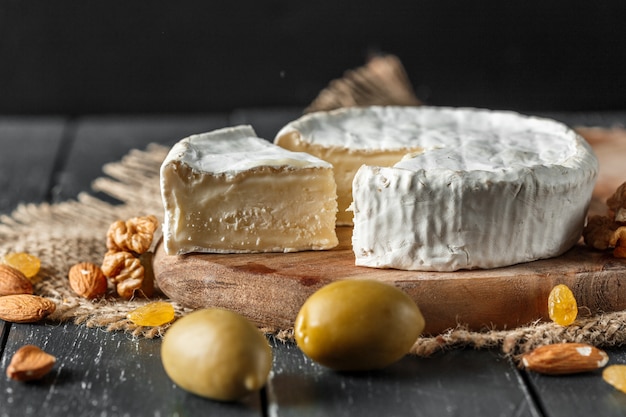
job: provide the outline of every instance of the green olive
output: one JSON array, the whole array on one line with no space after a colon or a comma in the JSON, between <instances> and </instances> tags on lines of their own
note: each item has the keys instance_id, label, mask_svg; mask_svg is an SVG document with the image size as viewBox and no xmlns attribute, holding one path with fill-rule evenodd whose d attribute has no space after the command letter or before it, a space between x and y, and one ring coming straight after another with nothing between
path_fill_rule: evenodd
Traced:
<instances>
[{"instance_id":1,"label":"green olive","mask_svg":"<svg viewBox=\"0 0 626 417\"><path fill-rule=\"evenodd\" d=\"M378 369L383 368L397 361L407 354L424 329L425 321L416 303L403 291L391 285L372 280L357 280L340 280L323 287L310 296L302 306L297 316L294 328L296 341L301 350L315 362L333 369L344 371Z\"/></svg>"},{"instance_id":2,"label":"green olive","mask_svg":"<svg viewBox=\"0 0 626 417\"><path fill-rule=\"evenodd\" d=\"M264 335L247 318L226 309L210 308L196 311L178 320L167 331L163 339L161 349L161 360L167 375L180 387L197 395L221 401L233 401L262 388L266 383L272 364L272 351Z\"/></svg>"}]
</instances>

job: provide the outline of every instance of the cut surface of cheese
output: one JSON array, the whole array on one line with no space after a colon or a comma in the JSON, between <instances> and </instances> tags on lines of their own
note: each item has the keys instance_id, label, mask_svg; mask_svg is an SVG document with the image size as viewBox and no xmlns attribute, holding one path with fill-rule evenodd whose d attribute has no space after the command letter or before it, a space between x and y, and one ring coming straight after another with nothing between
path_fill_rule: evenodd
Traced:
<instances>
[{"instance_id":1,"label":"cut surface of cheese","mask_svg":"<svg viewBox=\"0 0 626 417\"><path fill-rule=\"evenodd\" d=\"M352 182L355 174L361 165L384 166L392 166L408 153L421 150L420 146L413 143L408 136L391 138L385 138L386 127L380 124L387 122L383 120L367 120L363 117L358 120L352 120L352 115L342 109L335 111L310 113L284 126L276 136L274 143L288 150L309 153L332 164L336 181L338 205L337 225L353 225L352 212L348 210L352 202Z\"/></svg>"},{"instance_id":2,"label":"cut surface of cheese","mask_svg":"<svg viewBox=\"0 0 626 417\"><path fill-rule=\"evenodd\" d=\"M308 154L288 151L258 137L251 126L237 126L196 135L183 139L173 146L162 164L160 174L161 190L165 213L163 228L164 248L168 255L178 255L193 252L226 253L271 252L286 252L330 249L339 243L335 232L336 212L336 186L330 164Z\"/></svg>"},{"instance_id":3,"label":"cut surface of cheese","mask_svg":"<svg viewBox=\"0 0 626 417\"><path fill-rule=\"evenodd\" d=\"M570 128L553 120L526 116L513 112L463 108L374 106L308 114L282 129L274 141L281 145L296 143L324 159L328 154L357 159L364 154L376 154L385 163L372 163L366 159L342 162L344 168L359 166L350 185L351 197L339 187L343 179L337 178L338 192L352 201L354 231L352 240L357 266L432 271L452 271L461 269L492 268L557 256L571 248L580 238L598 171L598 162L589 145Z\"/></svg>"}]
</instances>

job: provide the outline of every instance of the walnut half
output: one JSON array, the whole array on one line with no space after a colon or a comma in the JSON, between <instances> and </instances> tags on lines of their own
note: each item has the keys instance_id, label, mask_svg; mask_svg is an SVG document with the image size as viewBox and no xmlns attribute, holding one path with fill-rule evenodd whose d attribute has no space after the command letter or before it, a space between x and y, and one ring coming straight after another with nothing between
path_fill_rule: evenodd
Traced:
<instances>
[{"instance_id":1,"label":"walnut half","mask_svg":"<svg viewBox=\"0 0 626 417\"><path fill-rule=\"evenodd\" d=\"M586 244L596 249L603 250L614 248L613 255L619 258L626 258L626 182L617 188L615 192L607 201L607 205L610 211L609 216L602 216L596 215L589 218L588 222L583 231L583 237Z\"/></svg>"},{"instance_id":2,"label":"walnut half","mask_svg":"<svg viewBox=\"0 0 626 417\"><path fill-rule=\"evenodd\" d=\"M615 221L618 222L626 222L626 182L619 186L613 195L607 199L607 205L611 212Z\"/></svg>"},{"instance_id":3,"label":"walnut half","mask_svg":"<svg viewBox=\"0 0 626 417\"><path fill-rule=\"evenodd\" d=\"M107 249L110 251L122 251L133 252L141 254L147 251L150 247L156 230L158 226L158 220L152 214L147 216L135 217L125 221L119 220L111 224L107 233Z\"/></svg>"},{"instance_id":4,"label":"walnut half","mask_svg":"<svg viewBox=\"0 0 626 417\"><path fill-rule=\"evenodd\" d=\"M139 258L135 257L132 253L125 251L116 252L110 251L105 254L101 268L103 272L115 286L119 296L127 300L132 298L136 291L142 291L146 297L152 296L152 289L143 289L143 283L145 270Z\"/></svg>"},{"instance_id":5,"label":"walnut half","mask_svg":"<svg viewBox=\"0 0 626 417\"><path fill-rule=\"evenodd\" d=\"M104 257L101 268L105 276L115 285L118 295L125 299L131 299L138 293L148 298L153 295L154 287L154 282L151 262L152 258L150 250L154 239L155 232L159 225L157 218L152 215L130 218L125 221L119 220L111 224L108 230L106 243L108 251Z\"/></svg>"},{"instance_id":6,"label":"walnut half","mask_svg":"<svg viewBox=\"0 0 626 417\"><path fill-rule=\"evenodd\" d=\"M619 238L626 232L626 227L620 225L608 217L604 216L596 215L591 217L590 217L586 226L583 231L583 236L584 240L587 245L599 250L605 250L609 248L615 247Z\"/></svg>"}]
</instances>

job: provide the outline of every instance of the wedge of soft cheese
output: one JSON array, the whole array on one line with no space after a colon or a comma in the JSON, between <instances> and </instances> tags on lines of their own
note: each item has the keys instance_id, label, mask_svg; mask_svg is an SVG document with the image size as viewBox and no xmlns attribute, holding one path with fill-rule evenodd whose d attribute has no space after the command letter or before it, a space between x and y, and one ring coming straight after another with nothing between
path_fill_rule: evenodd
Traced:
<instances>
[{"instance_id":1,"label":"wedge of soft cheese","mask_svg":"<svg viewBox=\"0 0 626 417\"><path fill-rule=\"evenodd\" d=\"M178 255L193 252L232 253L263 252L287 252L330 249L338 244L335 228L337 207L336 202L336 186L330 164L308 154L288 151L258 137L250 126L239 126L187 137L174 145L161 166L160 176L162 197L165 211L165 219L163 227L164 247L167 254Z\"/></svg>"},{"instance_id":2,"label":"wedge of soft cheese","mask_svg":"<svg viewBox=\"0 0 626 417\"><path fill-rule=\"evenodd\" d=\"M435 271L499 267L561 255L580 239L598 170L598 162L589 145L571 129L553 120L524 116L513 112L429 107L368 107L343 109L324 113L312 113L286 127L275 141L282 145L294 143L334 162L338 153L352 160L342 162L347 172L358 166L351 185L354 230L352 242L357 266ZM372 163L370 159L356 160L367 153L378 154L384 163ZM338 190L347 199L347 190Z\"/></svg>"}]
</instances>

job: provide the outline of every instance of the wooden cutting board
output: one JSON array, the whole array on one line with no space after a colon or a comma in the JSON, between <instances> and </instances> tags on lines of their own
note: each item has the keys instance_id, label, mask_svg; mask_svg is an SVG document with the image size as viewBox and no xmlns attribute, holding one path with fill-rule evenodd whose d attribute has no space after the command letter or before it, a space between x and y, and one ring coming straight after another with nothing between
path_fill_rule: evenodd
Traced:
<instances>
[{"instance_id":1,"label":"wooden cutting board","mask_svg":"<svg viewBox=\"0 0 626 417\"><path fill-rule=\"evenodd\" d=\"M626 281L626 260L612 258L612 253L591 250L581 243L560 257L495 269L451 272L425 272L375 269L355 266L351 245L352 227L339 227L338 232L340 243L334 250L278 254L197 254L168 257L160 246L155 253L154 268L157 285L170 298L192 308L223 307L239 312L261 326L283 329L291 328L300 307L308 296L323 286L336 280L366 278L387 282L403 289L416 301L426 320L426 333L437 334L462 323L475 331L485 328L512 328L540 319L547 319L547 296L554 285L564 283L572 289L578 301L581 316L626 309L626 291L620 288ZM601 172L590 211L597 214L604 211L604 201L626 178L626 136L622 134L610 138L595 131L583 131L600 159Z\"/></svg>"}]
</instances>

